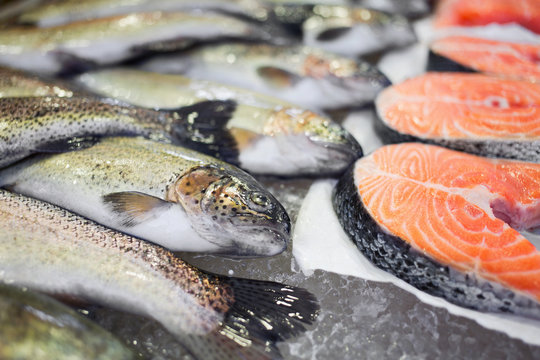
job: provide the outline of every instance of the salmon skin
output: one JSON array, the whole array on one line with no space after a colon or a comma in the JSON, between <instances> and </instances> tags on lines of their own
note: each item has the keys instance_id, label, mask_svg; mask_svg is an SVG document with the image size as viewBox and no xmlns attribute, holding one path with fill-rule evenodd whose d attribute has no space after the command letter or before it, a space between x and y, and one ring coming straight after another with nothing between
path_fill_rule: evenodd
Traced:
<instances>
[{"instance_id":1,"label":"salmon skin","mask_svg":"<svg viewBox=\"0 0 540 360\"><path fill-rule=\"evenodd\" d=\"M540 33L540 23L538 20L540 16L540 3L536 0L517 0L513 1L503 0L443 0L438 3L433 24L438 28L454 26L480 26L492 23L506 24L509 23L516 23L536 33Z\"/></svg>"},{"instance_id":2,"label":"salmon skin","mask_svg":"<svg viewBox=\"0 0 540 360\"><path fill-rule=\"evenodd\" d=\"M400 278L421 290L458 305L482 311L503 312L540 319L540 254L534 245L513 228L532 228L540 225L540 165L516 161L488 159L458 152L435 146L415 143L384 146L356 162L340 180L333 192L334 208L345 231L370 261L380 268Z\"/></svg>"},{"instance_id":3,"label":"salmon skin","mask_svg":"<svg viewBox=\"0 0 540 360\"><path fill-rule=\"evenodd\" d=\"M389 88L380 93L376 100L378 119L376 123L376 130L386 143L417 141L444 146L457 150L490 157L500 157L535 162L540 162L540 86L524 81L499 79L480 74L428 73Z\"/></svg>"},{"instance_id":4,"label":"salmon skin","mask_svg":"<svg viewBox=\"0 0 540 360\"><path fill-rule=\"evenodd\" d=\"M430 51L428 61L428 71L436 71L479 72L506 78L526 80L540 84L540 44L522 44L463 36L451 36L434 41L430 46Z\"/></svg>"}]
</instances>

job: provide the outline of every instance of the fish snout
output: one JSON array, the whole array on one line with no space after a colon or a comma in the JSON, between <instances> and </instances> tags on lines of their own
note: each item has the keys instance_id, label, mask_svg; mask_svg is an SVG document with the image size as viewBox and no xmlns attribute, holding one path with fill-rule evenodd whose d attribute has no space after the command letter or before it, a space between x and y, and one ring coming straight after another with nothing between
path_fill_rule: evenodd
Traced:
<instances>
[{"instance_id":1,"label":"fish snout","mask_svg":"<svg viewBox=\"0 0 540 360\"><path fill-rule=\"evenodd\" d=\"M363 151L361 146L352 134L335 122L333 126L332 136L320 136L320 134L311 134L309 137L310 142L316 147L320 149L317 162L319 165L317 170L317 174L325 174L332 175L341 173L354 161L363 156Z\"/></svg>"}]
</instances>

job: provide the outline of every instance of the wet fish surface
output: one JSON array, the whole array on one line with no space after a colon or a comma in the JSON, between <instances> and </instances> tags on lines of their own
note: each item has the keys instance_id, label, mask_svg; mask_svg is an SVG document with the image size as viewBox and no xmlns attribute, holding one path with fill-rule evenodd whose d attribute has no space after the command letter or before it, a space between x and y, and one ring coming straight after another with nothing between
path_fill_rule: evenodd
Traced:
<instances>
[{"instance_id":1,"label":"wet fish surface","mask_svg":"<svg viewBox=\"0 0 540 360\"><path fill-rule=\"evenodd\" d=\"M152 108L177 108L183 106L190 106L194 113L201 109L210 101L226 101L234 104L229 117L221 117L223 124L218 126L219 116L191 117L192 123L186 125L185 132L197 137L193 143L187 136L182 139L182 144L238 166L252 173L285 176L297 176L301 175L322 176L338 174L342 172L357 158L362 155L362 149L353 136L331 118L264 95L212 82L191 79L178 75L162 74L126 69L108 69L95 72L86 73L78 77L78 81L92 91L104 96L113 97L132 104ZM200 133L206 131L205 141L199 141ZM225 143L217 144L218 140Z\"/></svg>"},{"instance_id":2,"label":"wet fish surface","mask_svg":"<svg viewBox=\"0 0 540 360\"><path fill-rule=\"evenodd\" d=\"M54 203L105 225L161 245L172 250L210 252L240 256L268 256L280 253L286 249L290 231L290 220L284 208L266 189L247 173L231 165L189 149L139 138L118 138L104 139L92 147L82 150L49 156L36 157L19 163L0 172L0 183L16 192Z\"/></svg>"},{"instance_id":3,"label":"wet fish surface","mask_svg":"<svg viewBox=\"0 0 540 360\"><path fill-rule=\"evenodd\" d=\"M16 194L0 191L0 242L0 280L55 294L66 294L94 303L150 317L158 321L180 341L196 359L267 359L280 357L275 343L302 333L315 319L319 308L316 298L306 290L278 283L228 277L207 273L192 266L160 247L104 227L55 206Z\"/></svg>"},{"instance_id":4,"label":"wet fish surface","mask_svg":"<svg viewBox=\"0 0 540 360\"><path fill-rule=\"evenodd\" d=\"M47 296L13 286L0 283L0 358L7 360L12 359L72 359L76 358L97 359L135 359L134 353L111 334L68 307ZM2 237L2 246L5 246L6 237ZM2 220L6 220L4 215Z\"/></svg>"},{"instance_id":5,"label":"wet fish surface","mask_svg":"<svg viewBox=\"0 0 540 360\"><path fill-rule=\"evenodd\" d=\"M271 36L260 28L246 21L222 14L209 13L169 12L146 12L83 21L47 28L25 27L14 27L0 31L0 64L44 74L68 73L84 70L100 65L111 64L127 60L148 52L170 50L178 47L182 48L197 41L226 37L234 37L269 40Z\"/></svg>"},{"instance_id":6,"label":"wet fish surface","mask_svg":"<svg viewBox=\"0 0 540 360\"><path fill-rule=\"evenodd\" d=\"M540 83L540 45L534 44L523 44L462 36L451 36L439 39L431 43L428 64L428 71L480 72L501 77Z\"/></svg>"},{"instance_id":7,"label":"wet fish surface","mask_svg":"<svg viewBox=\"0 0 540 360\"><path fill-rule=\"evenodd\" d=\"M535 162L540 162L540 87L536 84L525 81L499 79L480 74L440 73L429 73L390 87L381 93L376 100L378 119L375 129L386 143L417 141L439 145L484 156L499 157Z\"/></svg>"},{"instance_id":8,"label":"wet fish surface","mask_svg":"<svg viewBox=\"0 0 540 360\"><path fill-rule=\"evenodd\" d=\"M279 46L264 44L226 43L198 47L178 54L155 57L141 64L141 68L145 70L168 73L179 73L195 79L215 81L246 88L280 98L308 109L318 109L352 107L358 107L373 100L377 93L391 83L382 73L365 61L352 59L309 47L287 46Z\"/></svg>"},{"instance_id":9,"label":"wet fish surface","mask_svg":"<svg viewBox=\"0 0 540 360\"><path fill-rule=\"evenodd\" d=\"M359 160L342 178L334 190L333 199L334 208L345 231L367 258L377 266L428 293L458 305L482 311L509 313L540 320L540 290L538 286L540 274L540 252L516 230L535 228L540 224L540 164L479 157L431 145L409 143L386 146Z\"/></svg>"}]
</instances>

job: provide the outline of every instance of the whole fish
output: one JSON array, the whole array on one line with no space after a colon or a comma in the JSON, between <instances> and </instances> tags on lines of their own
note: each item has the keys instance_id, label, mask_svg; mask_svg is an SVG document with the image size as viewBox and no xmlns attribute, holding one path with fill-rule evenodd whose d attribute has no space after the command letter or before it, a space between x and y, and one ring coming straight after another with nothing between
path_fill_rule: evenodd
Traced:
<instances>
[{"instance_id":1,"label":"whole fish","mask_svg":"<svg viewBox=\"0 0 540 360\"><path fill-rule=\"evenodd\" d=\"M305 45L319 48L335 53L352 57L363 55L390 48L406 46L416 42L416 36L406 17L398 14L392 14L361 7L330 5L288 5L279 7L274 10L274 15L280 22L285 24L289 31L294 34L301 34Z\"/></svg>"},{"instance_id":2,"label":"whole fish","mask_svg":"<svg viewBox=\"0 0 540 360\"><path fill-rule=\"evenodd\" d=\"M16 27L0 31L0 64L31 71L48 74L75 71L98 65L102 65L120 62L137 56L148 51L156 51L185 46L197 41L222 37L256 38L270 40L270 35L253 24L224 14L176 12L146 12L84 21L47 28L27 27Z\"/></svg>"},{"instance_id":3,"label":"whole fish","mask_svg":"<svg viewBox=\"0 0 540 360\"><path fill-rule=\"evenodd\" d=\"M188 149L139 138L107 138L87 149L48 156L35 157L19 163L0 172L0 184L17 192L59 205L107 226L161 245L172 250L210 252L241 256L265 256L278 254L286 249L290 230L290 220L283 206L251 176L236 167Z\"/></svg>"},{"instance_id":4,"label":"whole fish","mask_svg":"<svg viewBox=\"0 0 540 360\"><path fill-rule=\"evenodd\" d=\"M192 130L186 129L186 133L196 133L195 129L217 128L213 139L231 139L233 143L229 146L222 145L216 151L216 141L190 143L188 139L182 142L186 146L211 155L238 166L252 173L286 176L311 175L322 176L341 173L355 160L362 155L362 149L352 135L330 118L268 96L208 81L194 80L178 75L170 75L126 69L107 69L81 75L77 79L79 83L98 94L119 99L135 105L153 108L177 108L181 106L192 106L194 110L209 101L230 101L236 103L235 108L230 117L226 118L222 127L213 126L207 122L216 122L217 116L208 117L206 122L203 118L196 118L191 125Z\"/></svg>"},{"instance_id":5,"label":"whole fish","mask_svg":"<svg viewBox=\"0 0 540 360\"><path fill-rule=\"evenodd\" d=\"M277 283L228 277L202 272L160 247L104 227L55 206L0 190L0 280L25 286L48 293L65 294L98 304L146 316L157 320L181 342L196 359L267 359L280 357L275 342L287 339L304 331L305 325L314 322L318 309L316 298L306 290Z\"/></svg>"},{"instance_id":6,"label":"whole fish","mask_svg":"<svg viewBox=\"0 0 540 360\"><path fill-rule=\"evenodd\" d=\"M45 2L26 11L20 15L18 21L25 24L32 24L42 27L55 26L76 21L140 12L153 11L216 10L262 19L266 18L267 6L264 2L257 0L201 0L197 1L189 0L118 0L114 1L106 0L54 0Z\"/></svg>"},{"instance_id":7,"label":"whole fish","mask_svg":"<svg viewBox=\"0 0 540 360\"><path fill-rule=\"evenodd\" d=\"M58 81L44 79L32 74L10 68L0 67L0 98L9 97L21 97L44 96L70 97L74 95L74 91L67 85Z\"/></svg>"},{"instance_id":8,"label":"whole fish","mask_svg":"<svg viewBox=\"0 0 540 360\"><path fill-rule=\"evenodd\" d=\"M388 79L374 67L366 62L345 57L314 48L294 46L278 46L266 44L225 43L202 46L173 55L160 55L145 62L140 66L146 70L171 73L180 73L196 79L216 81L246 88L284 99L298 105L311 109L337 108L362 105L373 100L377 93L390 83Z\"/></svg>"},{"instance_id":9,"label":"whole fish","mask_svg":"<svg viewBox=\"0 0 540 360\"><path fill-rule=\"evenodd\" d=\"M28 290L6 285L0 283L0 359L56 359L60 360L79 359L131 359L135 358L134 354L112 335L70 308L46 296ZM0 234L2 246L6 246L6 242L13 241L10 237L12 233L6 236ZM0 211L2 220L12 220L4 213L4 209ZM4 206L8 197L2 195L2 201ZM2 225L2 233L6 230L6 226Z\"/></svg>"}]
</instances>

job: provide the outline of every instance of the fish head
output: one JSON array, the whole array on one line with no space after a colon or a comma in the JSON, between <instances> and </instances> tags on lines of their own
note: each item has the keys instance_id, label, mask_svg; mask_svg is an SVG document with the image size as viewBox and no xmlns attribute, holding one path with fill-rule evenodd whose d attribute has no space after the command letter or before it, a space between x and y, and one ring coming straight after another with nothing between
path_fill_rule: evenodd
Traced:
<instances>
[{"instance_id":1,"label":"fish head","mask_svg":"<svg viewBox=\"0 0 540 360\"><path fill-rule=\"evenodd\" d=\"M261 185L252 177L241 170L232 167L208 166L196 166L178 178L174 184L168 189L167 200L176 202L181 204L189 216L195 230L205 239L219 247L218 253L234 256L269 256L279 254L285 250L290 236L290 220L287 213L281 204Z\"/></svg>"},{"instance_id":2,"label":"fish head","mask_svg":"<svg viewBox=\"0 0 540 360\"><path fill-rule=\"evenodd\" d=\"M281 169L288 172L281 175L322 175L331 175L338 174L345 170L351 163L362 155L362 150L360 145L350 133L339 124L324 116L311 111L292 107L284 107L274 112L264 125L263 134L275 140L276 144L276 152L280 153ZM265 157L262 151L257 158ZM266 153L267 158L271 154Z\"/></svg>"},{"instance_id":3,"label":"fish head","mask_svg":"<svg viewBox=\"0 0 540 360\"><path fill-rule=\"evenodd\" d=\"M380 91L391 84L387 77L376 68L367 62L324 52L314 51L305 57L303 68L304 77L309 77L316 80L325 96L325 102L331 102L335 103L337 107L362 105L373 100Z\"/></svg>"}]
</instances>

